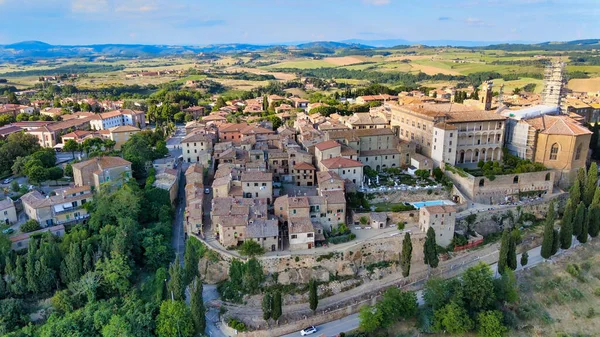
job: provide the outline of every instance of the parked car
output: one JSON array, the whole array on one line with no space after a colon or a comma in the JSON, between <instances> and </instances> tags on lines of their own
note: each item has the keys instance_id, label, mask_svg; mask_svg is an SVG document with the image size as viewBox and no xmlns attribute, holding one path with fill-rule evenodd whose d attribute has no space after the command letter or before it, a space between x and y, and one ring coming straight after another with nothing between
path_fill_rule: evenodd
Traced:
<instances>
[{"instance_id":1,"label":"parked car","mask_svg":"<svg viewBox=\"0 0 600 337\"><path fill-rule=\"evenodd\" d=\"M210 188L205 188L204 190L204 194L210 194Z\"/></svg>"},{"instance_id":2,"label":"parked car","mask_svg":"<svg viewBox=\"0 0 600 337\"><path fill-rule=\"evenodd\" d=\"M317 329L313 326L308 327L300 331L300 334L303 336L309 335L315 333L316 333Z\"/></svg>"},{"instance_id":3,"label":"parked car","mask_svg":"<svg viewBox=\"0 0 600 337\"><path fill-rule=\"evenodd\" d=\"M9 228L5 229L1 232L4 234L11 234L15 231L13 230L15 229Z\"/></svg>"},{"instance_id":4,"label":"parked car","mask_svg":"<svg viewBox=\"0 0 600 337\"><path fill-rule=\"evenodd\" d=\"M12 182L13 180L13 178L5 178L7 179L3 180L3 184L8 184Z\"/></svg>"}]
</instances>

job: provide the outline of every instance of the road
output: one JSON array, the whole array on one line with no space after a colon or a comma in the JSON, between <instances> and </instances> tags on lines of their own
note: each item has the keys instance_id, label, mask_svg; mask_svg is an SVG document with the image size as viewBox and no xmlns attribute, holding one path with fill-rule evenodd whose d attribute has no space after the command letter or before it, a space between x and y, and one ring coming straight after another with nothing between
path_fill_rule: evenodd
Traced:
<instances>
[{"instance_id":1,"label":"road","mask_svg":"<svg viewBox=\"0 0 600 337\"><path fill-rule=\"evenodd\" d=\"M180 261L183 266L183 257L185 249L184 214L186 202L185 197L185 180L184 173L188 163L182 163L178 194L178 201L172 227L173 236L172 241L172 245L175 252L176 256L180 257ZM207 307L206 318L207 327L205 332L211 337L228 337L219 329L219 310L211 306L205 305ZM171 157L177 158L181 153L180 142L185 135L185 131L181 125L176 130L175 135L168 140L167 145ZM218 299L219 294L215 285L203 284L203 299L205 304ZM205 214L210 214L210 201L207 205L205 202ZM186 301L189 305L189 292L186 290ZM209 215L207 218L210 219Z\"/></svg>"},{"instance_id":2,"label":"road","mask_svg":"<svg viewBox=\"0 0 600 337\"><path fill-rule=\"evenodd\" d=\"M359 321L358 314L353 314L340 319L317 326L317 332L316 336L324 335L328 337L336 336L342 332L348 332L357 329L359 325ZM528 251L529 256L528 260L528 264L524 267L520 265L521 254L517 255L518 266L517 271L530 268L541 263L545 260L541 255L541 245ZM492 270L495 278L501 277L497 272L497 262L489 266ZM417 291L417 300L419 305L424 305L424 299L423 301L422 291ZM300 332L294 332L283 336L286 337L291 337L300 336ZM574 238L572 248L580 244L575 238ZM564 250L560 250L555 256L560 255Z\"/></svg>"}]
</instances>

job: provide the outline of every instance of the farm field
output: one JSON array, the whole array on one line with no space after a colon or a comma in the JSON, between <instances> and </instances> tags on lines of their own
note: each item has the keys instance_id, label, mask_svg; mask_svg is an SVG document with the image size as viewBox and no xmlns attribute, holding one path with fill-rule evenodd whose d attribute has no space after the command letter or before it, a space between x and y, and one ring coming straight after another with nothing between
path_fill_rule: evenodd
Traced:
<instances>
[{"instance_id":1,"label":"farm field","mask_svg":"<svg viewBox=\"0 0 600 337\"><path fill-rule=\"evenodd\" d=\"M596 78L584 79L573 79L568 82L568 88L575 91L584 92L593 92L600 91L600 77L594 77Z\"/></svg>"}]
</instances>

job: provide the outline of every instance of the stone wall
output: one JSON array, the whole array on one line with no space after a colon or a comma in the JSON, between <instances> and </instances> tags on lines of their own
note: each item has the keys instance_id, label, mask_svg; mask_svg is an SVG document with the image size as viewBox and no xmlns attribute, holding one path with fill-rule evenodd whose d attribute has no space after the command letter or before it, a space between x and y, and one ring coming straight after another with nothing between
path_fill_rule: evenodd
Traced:
<instances>
[{"instance_id":1,"label":"stone wall","mask_svg":"<svg viewBox=\"0 0 600 337\"><path fill-rule=\"evenodd\" d=\"M554 180L554 171L546 171L506 175L498 175L492 180L486 177L475 177L467 173L446 169L445 173L452 180L456 187L462 194L475 203L490 204L499 204L507 201L507 198L514 200L519 200L519 193L531 193L538 192L538 196L543 196L548 192L552 192Z\"/></svg>"}]
</instances>

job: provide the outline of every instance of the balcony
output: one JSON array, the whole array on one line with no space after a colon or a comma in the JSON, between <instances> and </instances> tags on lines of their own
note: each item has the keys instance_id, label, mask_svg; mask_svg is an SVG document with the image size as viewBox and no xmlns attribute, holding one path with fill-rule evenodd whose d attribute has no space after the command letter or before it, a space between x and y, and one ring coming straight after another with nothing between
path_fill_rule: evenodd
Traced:
<instances>
[{"instance_id":1,"label":"balcony","mask_svg":"<svg viewBox=\"0 0 600 337\"><path fill-rule=\"evenodd\" d=\"M69 220L59 221L55 221L53 222L57 225L61 225L72 224L77 223L86 219L89 218L89 214L85 214L80 216L68 219Z\"/></svg>"}]
</instances>

